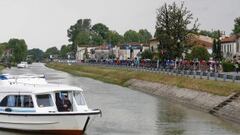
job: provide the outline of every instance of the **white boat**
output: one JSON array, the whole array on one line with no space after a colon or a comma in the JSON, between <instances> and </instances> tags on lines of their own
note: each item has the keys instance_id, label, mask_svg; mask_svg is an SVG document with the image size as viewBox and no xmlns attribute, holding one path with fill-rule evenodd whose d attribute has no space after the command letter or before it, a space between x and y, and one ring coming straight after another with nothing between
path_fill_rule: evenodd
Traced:
<instances>
[{"instance_id":1,"label":"white boat","mask_svg":"<svg viewBox=\"0 0 240 135\"><path fill-rule=\"evenodd\" d=\"M49 133L55 133L59 135L78 135L83 134L86 129L89 122L90 118L97 115L101 115L101 110L97 109L89 109L87 105L84 97L82 88L65 85L53 84L41 82L35 84L33 83L37 78L44 79L40 77L34 76L30 79L25 76L20 76L13 78L13 76L7 75L0 75L0 128L15 131ZM67 97L70 104L67 109L63 101L63 97L65 102ZM34 80L32 84L30 80ZM21 79L21 82L16 80Z\"/></svg>"},{"instance_id":2,"label":"white boat","mask_svg":"<svg viewBox=\"0 0 240 135\"><path fill-rule=\"evenodd\" d=\"M28 68L28 63L26 62L22 62L18 64L17 63L17 68Z\"/></svg>"}]
</instances>

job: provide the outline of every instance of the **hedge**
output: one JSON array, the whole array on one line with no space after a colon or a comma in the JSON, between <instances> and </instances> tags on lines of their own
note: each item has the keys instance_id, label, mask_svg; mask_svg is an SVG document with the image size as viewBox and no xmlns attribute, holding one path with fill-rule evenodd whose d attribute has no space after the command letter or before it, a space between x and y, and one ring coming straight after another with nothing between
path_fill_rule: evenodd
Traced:
<instances>
[{"instance_id":1,"label":"hedge","mask_svg":"<svg viewBox=\"0 0 240 135\"><path fill-rule=\"evenodd\" d=\"M223 71L226 72L233 72L235 68L234 69L234 64L228 62L224 62L223 64L222 62Z\"/></svg>"}]
</instances>

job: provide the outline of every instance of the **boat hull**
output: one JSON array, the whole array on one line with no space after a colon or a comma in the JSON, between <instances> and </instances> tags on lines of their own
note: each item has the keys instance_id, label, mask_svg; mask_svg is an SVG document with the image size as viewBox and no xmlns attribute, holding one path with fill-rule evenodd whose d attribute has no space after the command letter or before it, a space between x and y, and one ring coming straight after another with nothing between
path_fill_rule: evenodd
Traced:
<instances>
[{"instance_id":1,"label":"boat hull","mask_svg":"<svg viewBox=\"0 0 240 135\"><path fill-rule=\"evenodd\" d=\"M3 129L15 131L26 132L34 132L47 133L62 134L66 135L69 134L74 135L78 135L83 134L86 129L88 123L90 119L90 116L93 117L96 115L100 114L100 111L99 113L79 114L47 114L21 115L16 115L10 114L12 115L4 114L0 114L0 128Z\"/></svg>"}]
</instances>

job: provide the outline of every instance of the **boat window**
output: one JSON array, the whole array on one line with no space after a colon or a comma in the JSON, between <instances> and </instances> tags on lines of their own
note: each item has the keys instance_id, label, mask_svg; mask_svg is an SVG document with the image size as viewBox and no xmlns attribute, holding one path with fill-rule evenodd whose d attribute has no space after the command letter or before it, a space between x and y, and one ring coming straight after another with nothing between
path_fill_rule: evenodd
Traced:
<instances>
[{"instance_id":1,"label":"boat window","mask_svg":"<svg viewBox=\"0 0 240 135\"><path fill-rule=\"evenodd\" d=\"M81 93L82 92L74 92L74 97L78 105L86 105L85 99Z\"/></svg>"},{"instance_id":2,"label":"boat window","mask_svg":"<svg viewBox=\"0 0 240 135\"><path fill-rule=\"evenodd\" d=\"M1 107L20 107L31 108L35 107L33 106L32 97L29 95L9 95L4 98L3 99L0 104Z\"/></svg>"},{"instance_id":3,"label":"boat window","mask_svg":"<svg viewBox=\"0 0 240 135\"><path fill-rule=\"evenodd\" d=\"M53 103L52 98L50 94L45 94L43 95L39 95L35 96L37 97L37 103L39 107L48 107L53 106Z\"/></svg>"}]
</instances>

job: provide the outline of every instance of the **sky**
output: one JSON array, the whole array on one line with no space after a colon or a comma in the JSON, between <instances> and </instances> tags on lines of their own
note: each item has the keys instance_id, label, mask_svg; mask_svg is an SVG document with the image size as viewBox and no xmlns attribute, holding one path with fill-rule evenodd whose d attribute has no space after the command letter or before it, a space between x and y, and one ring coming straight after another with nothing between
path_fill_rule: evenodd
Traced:
<instances>
[{"instance_id":1,"label":"sky","mask_svg":"<svg viewBox=\"0 0 240 135\"><path fill-rule=\"evenodd\" d=\"M90 18L92 21L92 25L98 23L102 23L108 26L111 30L115 30L121 34L130 29L138 31L140 29L148 29L152 34L155 32L156 14L156 10L162 6L165 2L170 3L174 1L179 2L184 1L187 8L192 12L194 17L199 19L200 29L213 30L219 29L225 31L227 35L232 32L235 18L240 16L240 9L239 11L240 0L165 0L0 0L0 42L6 42L11 38L16 38L25 39L29 49L38 48L45 50L50 47L55 46L59 48L64 44L69 44L67 34L67 30L71 25L75 24L78 19Z\"/></svg>"}]
</instances>

